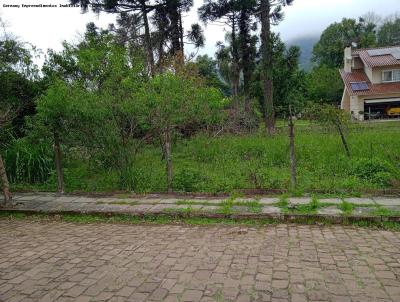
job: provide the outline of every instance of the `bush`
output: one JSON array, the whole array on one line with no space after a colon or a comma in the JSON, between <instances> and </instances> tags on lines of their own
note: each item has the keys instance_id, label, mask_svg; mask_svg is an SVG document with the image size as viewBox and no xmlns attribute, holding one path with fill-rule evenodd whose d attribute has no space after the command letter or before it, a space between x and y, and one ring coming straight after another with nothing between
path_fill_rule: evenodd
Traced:
<instances>
[{"instance_id":1,"label":"bush","mask_svg":"<svg viewBox=\"0 0 400 302\"><path fill-rule=\"evenodd\" d=\"M195 192L201 190L203 182L207 181L206 180L205 176L201 174L201 172L197 170L195 170L191 168L184 168L176 173L174 176L173 182L173 186L175 191L186 192Z\"/></svg>"},{"instance_id":2,"label":"bush","mask_svg":"<svg viewBox=\"0 0 400 302\"><path fill-rule=\"evenodd\" d=\"M372 158L370 159L364 158L353 161L351 171L354 175L363 180L369 181L376 184L384 187L389 186L392 179L395 178L394 173L394 167L390 165L390 163L378 158Z\"/></svg>"}]
</instances>

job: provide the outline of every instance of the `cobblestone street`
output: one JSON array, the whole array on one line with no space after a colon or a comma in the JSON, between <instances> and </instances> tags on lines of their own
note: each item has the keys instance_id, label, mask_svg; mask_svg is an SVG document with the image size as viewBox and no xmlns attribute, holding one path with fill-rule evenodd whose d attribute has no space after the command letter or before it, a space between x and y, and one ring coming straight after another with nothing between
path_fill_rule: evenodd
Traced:
<instances>
[{"instance_id":1,"label":"cobblestone street","mask_svg":"<svg viewBox=\"0 0 400 302\"><path fill-rule=\"evenodd\" d=\"M297 301L400 301L400 233L338 226L325 226L280 225L256 228L215 226L201 227L173 225L156 226L109 224L78 224L59 222L10 221L0 219L0 301Z\"/></svg>"}]
</instances>

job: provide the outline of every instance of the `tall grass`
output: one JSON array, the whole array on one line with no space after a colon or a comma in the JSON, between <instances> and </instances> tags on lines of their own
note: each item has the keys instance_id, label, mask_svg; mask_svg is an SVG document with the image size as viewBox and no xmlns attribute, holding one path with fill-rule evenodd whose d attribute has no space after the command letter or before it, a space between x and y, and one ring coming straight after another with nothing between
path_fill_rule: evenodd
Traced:
<instances>
[{"instance_id":1,"label":"tall grass","mask_svg":"<svg viewBox=\"0 0 400 302\"><path fill-rule=\"evenodd\" d=\"M46 182L49 178L53 170L53 156L51 148L48 144L41 143L39 144L34 144L29 142L25 139L20 139L14 141L6 151L4 157L6 164L7 174L11 183L26 183L33 184Z\"/></svg>"},{"instance_id":2,"label":"tall grass","mask_svg":"<svg viewBox=\"0 0 400 302\"><path fill-rule=\"evenodd\" d=\"M376 189L400 186L400 122L369 124L353 124L346 133L351 154L350 160L345 154L340 138L336 132L301 123L296 128L296 151L298 166L298 192L319 191L330 193L352 193L362 192L367 189ZM215 137L200 134L190 139L178 141L173 148L174 178L174 187L176 191L197 192L230 192L243 189L274 189L287 190L290 186L289 145L286 128L282 127L274 137L268 137L262 132L244 136L226 135ZM75 155L69 155L66 151L66 184L67 190L94 191L108 191L121 189L119 183L118 174L113 167L92 169L95 163L89 164ZM6 159L11 180L14 184L25 181L34 182L46 181L52 168L52 158L49 154L49 150L43 150L38 147L22 145L9 150ZM159 148L152 145L146 145L132 161L132 165L127 176L132 189L138 192L157 192L166 191L166 172ZM51 178L47 181L56 181Z\"/></svg>"}]
</instances>

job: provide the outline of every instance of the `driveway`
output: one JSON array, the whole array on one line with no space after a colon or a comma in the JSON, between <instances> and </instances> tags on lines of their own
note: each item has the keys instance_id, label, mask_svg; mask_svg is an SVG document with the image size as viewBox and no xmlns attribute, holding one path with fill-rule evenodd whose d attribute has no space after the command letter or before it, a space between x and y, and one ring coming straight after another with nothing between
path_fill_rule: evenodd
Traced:
<instances>
[{"instance_id":1,"label":"driveway","mask_svg":"<svg viewBox=\"0 0 400 302\"><path fill-rule=\"evenodd\" d=\"M213 226L203 227L172 225L153 226L145 225L99 224L77 224L61 222L34 222L26 220L14 221L3 219L0 224L0 301L360 301L400 301L400 233L394 232L336 226L278 225L258 228Z\"/></svg>"}]
</instances>

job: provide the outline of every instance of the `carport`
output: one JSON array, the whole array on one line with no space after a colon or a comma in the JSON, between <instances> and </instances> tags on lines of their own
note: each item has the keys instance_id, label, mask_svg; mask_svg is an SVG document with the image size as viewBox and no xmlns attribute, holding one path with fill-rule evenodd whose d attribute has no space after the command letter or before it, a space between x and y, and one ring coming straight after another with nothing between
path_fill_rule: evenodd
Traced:
<instances>
[{"instance_id":1,"label":"carport","mask_svg":"<svg viewBox=\"0 0 400 302\"><path fill-rule=\"evenodd\" d=\"M389 107L400 107L400 98L382 98L380 99L365 99L364 102L364 107L365 119L369 119L370 116L372 118L370 119L382 118L390 118L386 116L385 115L385 109Z\"/></svg>"}]
</instances>

